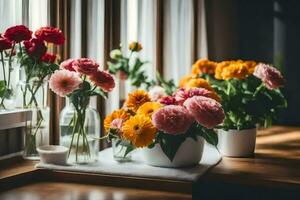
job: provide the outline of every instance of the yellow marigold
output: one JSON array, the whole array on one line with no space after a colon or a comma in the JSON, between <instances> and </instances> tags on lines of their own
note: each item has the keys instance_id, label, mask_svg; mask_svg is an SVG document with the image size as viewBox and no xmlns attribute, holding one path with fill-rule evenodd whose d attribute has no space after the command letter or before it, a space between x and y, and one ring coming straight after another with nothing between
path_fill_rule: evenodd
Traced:
<instances>
[{"instance_id":1,"label":"yellow marigold","mask_svg":"<svg viewBox=\"0 0 300 200\"><path fill-rule=\"evenodd\" d=\"M130 114L123 109L119 109L114 111L104 119L104 127L106 132L110 129L111 123L114 119L122 119L126 120L129 119L130 115Z\"/></svg>"},{"instance_id":2,"label":"yellow marigold","mask_svg":"<svg viewBox=\"0 0 300 200\"><path fill-rule=\"evenodd\" d=\"M150 97L146 91L142 90L136 90L128 95L128 99L125 102L125 107L134 111L135 112L137 111L140 106L147 102L149 102L151 101Z\"/></svg>"},{"instance_id":3,"label":"yellow marigold","mask_svg":"<svg viewBox=\"0 0 300 200\"><path fill-rule=\"evenodd\" d=\"M185 85L186 90L187 89L194 88L204 88L211 91L214 91L209 82L204 79L200 78L195 78L197 79L192 79L188 81Z\"/></svg>"},{"instance_id":4,"label":"yellow marigold","mask_svg":"<svg viewBox=\"0 0 300 200\"><path fill-rule=\"evenodd\" d=\"M254 71L257 64L257 62L249 60L250 61L245 61L244 64L245 64L247 68L249 73L252 74L253 74Z\"/></svg>"},{"instance_id":5,"label":"yellow marigold","mask_svg":"<svg viewBox=\"0 0 300 200\"><path fill-rule=\"evenodd\" d=\"M183 76L179 82L179 87L185 87L186 84L192 79L196 78L196 76L192 74L188 74L188 75Z\"/></svg>"},{"instance_id":6,"label":"yellow marigold","mask_svg":"<svg viewBox=\"0 0 300 200\"><path fill-rule=\"evenodd\" d=\"M218 79L228 80L233 78L244 79L245 79L248 74L249 76L249 72L245 64L245 63L240 60L236 61L225 61L218 64L216 69L215 72L215 78Z\"/></svg>"},{"instance_id":7,"label":"yellow marigold","mask_svg":"<svg viewBox=\"0 0 300 200\"><path fill-rule=\"evenodd\" d=\"M131 141L134 146L139 147L145 147L151 144L156 135L157 130L153 125L150 118L144 115L135 115L125 122L122 128L123 135L124 139Z\"/></svg>"},{"instance_id":8,"label":"yellow marigold","mask_svg":"<svg viewBox=\"0 0 300 200\"><path fill-rule=\"evenodd\" d=\"M137 114L140 114L145 115L151 117L154 112L155 111L161 108L163 106L160 103L156 102L148 102L144 103L142 106L141 105L137 111Z\"/></svg>"},{"instance_id":9,"label":"yellow marigold","mask_svg":"<svg viewBox=\"0 0 300 200\"><path fill-rule=\"evenodd\" d=\"M217 68L217 63L209 60L207 59L200 59L196 61L192 66L192 74L198 75L205 74L214 74L215 72L216 66Z\"/></svg>"},{"instance_id":10,"label":"yellow marigold","mask_svg":"<svg viewBox=\"0 0 300 200\"><path fill-rule=\"evenodd\" d=\"M137 52L141 50L142 50L142 45L138 42L131 42L129 46L129 49L132 51L136 51Z\"/></svg>"}]
</instances>

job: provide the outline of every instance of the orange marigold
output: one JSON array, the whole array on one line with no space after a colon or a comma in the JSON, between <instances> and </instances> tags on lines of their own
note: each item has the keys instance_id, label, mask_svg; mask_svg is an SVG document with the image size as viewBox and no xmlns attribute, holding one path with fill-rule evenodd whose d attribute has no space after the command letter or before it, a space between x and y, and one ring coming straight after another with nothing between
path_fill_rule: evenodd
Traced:
<instances>
[{"instance_id":1,"label":"orange marigold","mask_svg":"<svg viewBox=\"0 0 300 200\"><path fill-rule=\"evenodd\" d=\"M218 64L216 69L215 72L215 78L217 79L228 80L233 78L244 79L249 75L249 72L247 67L244 62L243 62L240 60L236 61L224 61Z\"/></svg>"},{"instance_id":2,"label":"orange marigold","mask_svg":"<svg viewBox=\"0 0 300 200\"><path fill-rule=\"evenodd\" d=\"M196 61L192 66L192 74L196 75L207 74L214 74L215 72L216 66L217 68L217 63L209 60L207 59L200 59Z\"/></svg>"},{"instance_id":3,"label":"orange marigold","mask_svg":"<svg viewBox=\"0 0 300 200\"><path fill-rule=\"evenodd\" d=\"M193 88L204 88L210 91L214 91L209 82L204 79L200 78L195 78L197 79L192 79L190 80L186 83L184 88L188 89Z\"/></svg>"},{"instance_id":4,"label":"orange marigold","mask_svg":"<svg viewBox=\"0 0 300 200\"><path fill-rule=\"evenodd\" d=\"M257 64L257 62L255 61L248 60L250 61L245 61L244 64L245 64L247 68L249 73L252 74L253 74L254 71Z\"/></svg>"},{"instance_id":5,"label":"orange marigold","mask_svg":"<svg viewBox=\"0 0 300 200\"><path fill-rule=\"evenodd\" d=\"M125 122L128 118L129 120L130 114L123 109L119 109L114 111L104 119L104 126L106 133L110 129L111 123L114 119L123 119Z\"/></svg>"},{"instance_id":6,"label":"orange marigold","mask_svg":"<svg viewBox=\"0 0 300 200\"><path fill-rule=\"evenodd\" d=\"M195 78L196 78L196 76L192 74L189 74L184 76L180 79L179 83L179 87L185 87L186 84L191 80Z\"/></svg>"},{"instance_id":7,"label":"orange marigold","mask_svg":"<svg viewBox=\"0 0 300 200\"><path fill-rule=\"evenodd\" d=\"M132 51L136 51L137 52L141 50L142 50L142 45L138 42L131 42L129 45L129 49Z\"/></svg>"},{"instance_id":8,"label":"orange marigold","mask_svg":"<svg viewBox=\"0 0 300 200\"><path fill-rule=\"evenodd\" d=\"M136 113L141 115L145 115L149 117L151 117L154 112L162 107L162 105L160 103L156 102L147 102L145 103L139 107L139 108Z\"/></svg>"},{"instance_id":9,"label":"orange marigold","mask_svg":"<svg viewBox=\"0 0 300 200\"><path fill-rule=\"evenodd\" d=\"M127 120L123 125L122 130L124 139L131 141L134 146L139 147L145 147L151 144L153 141L156 135L157 130L153 125L150 118L144 115L136 115Z\"/></svg>"},{"instance_id":10,"label":"orange marigold","mask_svg":"<svg viewBox=\"0 0 300 200\"><path fill-rule=\"evenodd\" d=\"M135 112L137 111L140 106L147 102L149 102L151 101L150 97L146 91L142 90L136 90L128 95L128 99L125 102L125 107Z\"/></svg>"}]
</instances>

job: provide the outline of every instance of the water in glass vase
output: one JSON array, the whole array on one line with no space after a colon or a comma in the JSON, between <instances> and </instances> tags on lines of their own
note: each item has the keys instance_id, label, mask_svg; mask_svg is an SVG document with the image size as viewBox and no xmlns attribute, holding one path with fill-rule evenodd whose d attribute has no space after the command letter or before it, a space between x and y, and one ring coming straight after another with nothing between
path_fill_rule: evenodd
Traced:
<instances>
[{"instance_id":1,"label":"water in glass vase","mask_svg":"<svg viewBox=\"0 0 300 200\"><path fill-rule=\"evenodd\" d=\"M99 141L95 138L99 138L100 129L100 118L98 112L94 109L90 107L85 108L83 112L78 112L72 104L68 104L62 111L60 115L60 144L68 148L69 148L68 163L72 163L83 164L89 163L97 161L99 149Z\"/></svg>"}]
</instances>

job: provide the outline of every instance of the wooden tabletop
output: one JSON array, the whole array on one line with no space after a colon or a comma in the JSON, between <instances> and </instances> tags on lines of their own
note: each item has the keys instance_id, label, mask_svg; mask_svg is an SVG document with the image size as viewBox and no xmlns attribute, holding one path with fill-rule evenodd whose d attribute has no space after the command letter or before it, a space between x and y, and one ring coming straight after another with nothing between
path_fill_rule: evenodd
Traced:
<instances>
[{"instance_id":1,"label":"wooden tabletop","mask_svg":"<svg viewBox=\"0 0 300 200\"><path fill-rule=\"evenodd\" d=\"M258 131L256 148L254 157L248 158L223 158L221 162L206 173L199 181L208 181L217 183L223 182L248 186L290 188L294 187L300 190L300 128L274 126L274 127L266 129L262 129ZM74 173L69 173L58 171L38 170L33 167L36 162L18 160L12 164L4 165L0 164L0 189L7 188L11 185L18 183L23 185L33 180L37 182L49 181L52 185L55 182L64 182L80 184L80 183L101 185L107 187L112 187L107 191L111 191L113 187L117 190L118 187L136 188L141 191L144 189L155 191L164 191L185 194L192 194L193 183L187 182L180 182L156 179L148 179L129 177L119 177L108 175L82 174ZM72 187L66 184L65 188ZM181 197L185 199L186 195ZM169 195L169 192L164 195Z\"/></svg>"}]
</instances>

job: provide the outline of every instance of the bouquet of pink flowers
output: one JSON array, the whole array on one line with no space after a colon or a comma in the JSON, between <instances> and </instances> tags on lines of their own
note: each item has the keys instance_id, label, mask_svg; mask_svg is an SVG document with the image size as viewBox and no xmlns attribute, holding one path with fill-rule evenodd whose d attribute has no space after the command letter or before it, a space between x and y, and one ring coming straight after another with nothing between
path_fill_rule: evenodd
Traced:
<instances>
[{"instance_id":1,"label":"bouquet of pink flowers","mask_svg":"<svg viewBox=\"0 0 300 200\"><path fill-rule=\"evenodd\" d=\"M86 116L86 110L89 103L90 97L95 95L99 95L105 98L108 92L109 92L115 87L115 83L113 77L108 73L99 69L99 65L94 61L88 58L82 58L78 59L70 59L63 62L60 64L61 69L54 72L49 81L50 89L58 95L62 97L68 97L71 103L75 110L75 112L69 124L69 128L73 128L72 133L72 137L69 150L69 156L73 145L76 149L76 163L78 159L78 144L82 144L81 153L90 154L89 146L87 136L87 129L84 125Z\"/></svg>"}]
</instances>

